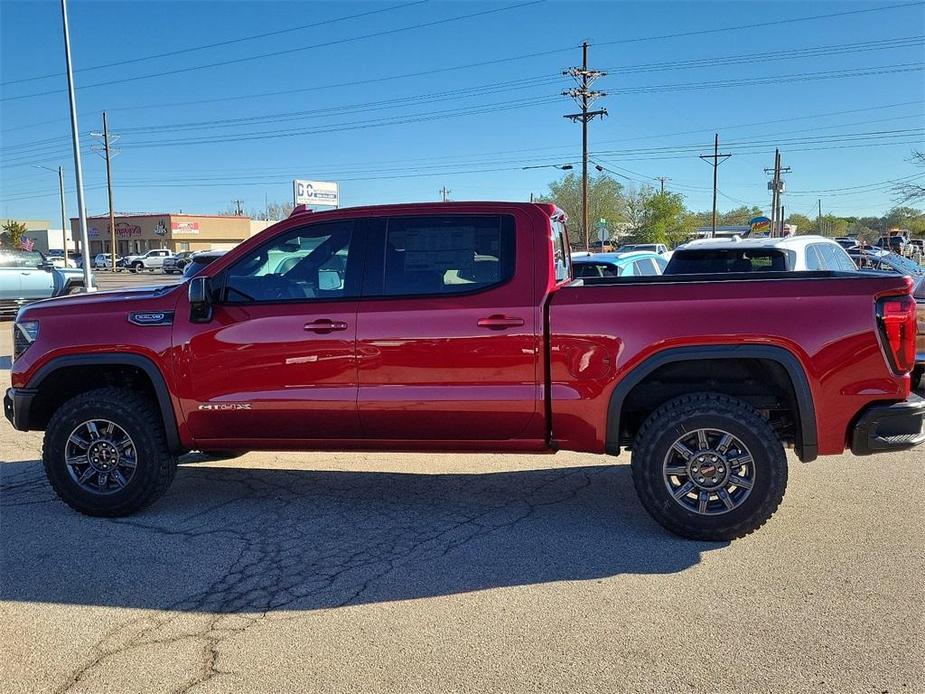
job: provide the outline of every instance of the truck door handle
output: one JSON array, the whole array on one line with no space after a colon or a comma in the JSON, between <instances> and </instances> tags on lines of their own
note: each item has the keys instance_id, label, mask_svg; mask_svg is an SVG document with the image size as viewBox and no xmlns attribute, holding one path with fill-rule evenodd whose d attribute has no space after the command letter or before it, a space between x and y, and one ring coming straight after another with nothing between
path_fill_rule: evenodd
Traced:
<instances>
[{"instance_id":1,"label":"truck door handle","mask_svg":"<svg viewBox=\"0 0 925 694\"><path fill-rule=\"evenodd\" d=\"M477 325L481 327L497 330L513 327L523 326L525 321L521 318L507 316L499 314L479 319Z\"/></svg>"},{"instance_id":2,"label":"truck door handle","mask_svg":"<svg viewBox=\"0 0 925 694\"><path fill-rule=\"evenodd\" d=\"M337 321L329 319L319 319L304 325L304 330L317 333L328 333L336 331L344 331L349 327L346 321Z\"/></svg>"}]
</instances>

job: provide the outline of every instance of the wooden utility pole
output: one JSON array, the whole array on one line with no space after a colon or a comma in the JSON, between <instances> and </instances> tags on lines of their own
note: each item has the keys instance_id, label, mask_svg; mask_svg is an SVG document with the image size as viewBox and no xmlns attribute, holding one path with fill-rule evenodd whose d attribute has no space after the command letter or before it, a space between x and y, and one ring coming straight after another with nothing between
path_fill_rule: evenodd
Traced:
<instances>
[{"instance_id":1,"label":"wooden utility pole","mask_svg":"<svg viewBox=\"0 0 925 694\"><path fill-rule=\"evenodd\" d=\"M107 112L102 112L103 124L103 133L95 132L89 134L94 137L102 138L103 143L102 154L106 163L107 184L109 205L109 216L111 251L110 256L111 270L115 272L116 240L111 170L111 158L116 154L111 145L118 139L118 135L110 135L108 128ZM85 263L89 262L89 247L83 252ZM94 145L93 150L100 154L98 146Z\"/></svg>"},{"instance_id":2,"label":"wooden utility pole","mask_svg":"<svg viewBox=\"0 0 925 694\"><path fill-rule=\"evenodd\" d=\"M664 195L665 189L665 185L666 181L672 180L668 177L661 176L663 177L656 177L656 178L660 183L660 193Z\"/></svg>"},{"instance_id":3,"label":"wooden utility pole","mask_svg":"<svg viewBox=\"0 0 925 694\"><path fill-rule=\"evenodd\" d=\"M67 262L68 258L67 251L67 232L66 207L64 187L63 167L59 166L58 169L61 214L62 228L62 244L64 252L65 267L67 267Z\"/></svg>"},{"instance_id":4,"label":"wooden utility pole","mask_svg":"<svg viewBox=\"0 0 925 694\"><path fill-rule=\"evenodd\" d=\"M111 244L110 255L111 270L115 273L116 267L116 237L112 186L111 167L111 154L107 115L106 112L103 112L103 131L107 178L107 183L109 207L110 237Z\"/></svg>"},{"instance_id":5,"label":"wooden utility pole","mask_svg":"<svg viewBox=\"0 0 925 694\"><path fill-rule=\"evenodd\" d=\"M719 138L718 133L715 133L714 148L713 154L709 155L698 155L703 161L712 160L711 164L713 168L713 194L712 217L712 226L711 237L715 237L717 217L717 204L718 166L732 156L731 154L721 154L719 151Z\"/></svg>"},{"instance_id":6,"label":"wooden utility pole","mask_svg":"<svg viewBox=\"0 0 925 694\"><path fill-rule=\"evenodd\" d=\"M603 108L593 111L588 110L593 102L600 97L606 96L605 92L591 90L591 85L599 78L605 76L605 72L588 68L587 59L588 42L584 41L582 45L582 66L566 69L562 74L574 77L579 87L564 91L563 95L572 97L581 106L581 112L563 116L575 122L580 120L582 124L582 226L584 235L586 251L590 251L589 211L588 200L588 123L596 117L602 118L607 115L607 110Z\"/></svg>"},{"instance_id":7,"label":"wooden utility pole","mask_svg":"<svg viewBox=\"0 0 925 694\"><path fill-rule=\"evenodd\" d=\"M441 194L443 203L448 201L448 196L451 191L444 185L438 192Z\"/></svg>"},{"instance_id":8,"label":"wooden utility pole","mask_svg":"<svg viewBox=\"0 0 925 694\"><path fill-rule=\"evenodd\" d=\"M767 185L772 192L771 217L771 228L770 235L774 236L779 233L781 236L783 232L783 220L780 216L781 200L781 195L785 186L780 174L791 172L790 167L782 167L780 151L776 148L774 166L772 169L765 169L765 173L774 174L771 182Z\"/></svg>"}]
</instances>

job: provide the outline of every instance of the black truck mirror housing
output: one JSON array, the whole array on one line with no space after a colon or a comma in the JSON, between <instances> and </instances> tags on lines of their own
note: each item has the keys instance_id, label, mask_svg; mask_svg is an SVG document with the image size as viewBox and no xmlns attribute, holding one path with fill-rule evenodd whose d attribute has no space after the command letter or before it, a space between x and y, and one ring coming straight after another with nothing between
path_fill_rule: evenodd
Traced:
<instances>
[{"instance_id":1,"label":"black truck mirror housing","mask_svg":"<svg viewBox=\"0 0 925 694\"><path fill-rule=\"evenodd\" d=\"M210 321L212 317L212 289L211 278L207 277L194 277L189 281L188 292L188 296L190 307L190 320L193 322L202 323Z\"/></svg>"}]
</instances>

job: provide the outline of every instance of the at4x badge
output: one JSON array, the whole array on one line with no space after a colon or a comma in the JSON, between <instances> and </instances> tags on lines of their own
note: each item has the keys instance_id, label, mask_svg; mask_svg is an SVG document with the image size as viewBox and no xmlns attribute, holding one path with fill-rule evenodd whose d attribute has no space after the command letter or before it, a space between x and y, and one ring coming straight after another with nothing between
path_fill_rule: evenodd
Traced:
<instances>
[{"instance_id":1,"label":"at4x badge","mask_svg":"<svg viewBox=\"0 0 925 694\"><path fill-rule=\"evenodd\" d=\"M252 404L244 402L230 402L228 403L216 403L200 404L198 407L199 410L212 411L240 410L252 410Z\"/></svg>"}]
</instances>

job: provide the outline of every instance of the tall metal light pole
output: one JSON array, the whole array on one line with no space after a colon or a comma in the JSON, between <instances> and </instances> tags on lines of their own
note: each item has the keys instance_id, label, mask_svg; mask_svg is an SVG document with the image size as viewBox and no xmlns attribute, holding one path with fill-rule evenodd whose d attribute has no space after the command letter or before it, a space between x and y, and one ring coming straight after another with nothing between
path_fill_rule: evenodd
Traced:
<instances>
[{"instance_id":1,"label":"tall metal light pole","mask_svg":"<svg viewBox=\"0 0 925 694\"><path fill-rule=\"evenodd\" d=\"M61 212L62 234L62 243L64 252L65 266L67 263L67 231L66 208L64 186L63 167L59 166L57 170L38 164L33 164L33 167L47 170L58 174Z\"/></svg>"},{"instance_id":2,"label":"tall metal light pole","mask_svg":"<svg viewBox=\"0 0 925 694\"><path fill-rule=\"evenodd\" d=\"M94 291L89 255L89 247L83 186L76 104L71 57L66 0L61 0L61 5L65 51L70 113L75 169L81 252L83 257L84 291L89 292Z\"/></svg>"}]
</instances>

